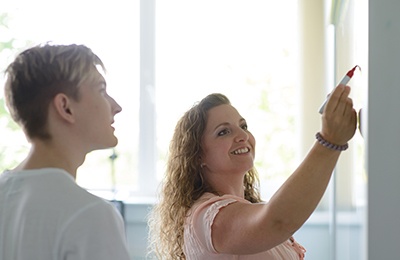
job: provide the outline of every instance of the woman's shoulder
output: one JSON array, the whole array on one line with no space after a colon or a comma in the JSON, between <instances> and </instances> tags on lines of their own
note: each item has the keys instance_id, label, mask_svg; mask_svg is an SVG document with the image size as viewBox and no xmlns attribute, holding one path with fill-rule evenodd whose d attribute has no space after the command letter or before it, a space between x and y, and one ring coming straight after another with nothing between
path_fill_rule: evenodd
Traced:
<instances>
[{"instance_id":1,"label":"woman's shoulder","mask_svg":"<svg viewBox=\"0 0 400 260\"><path fill-rule=\"evenodd\" d=\"M251 204L249 203L252 203L248 201L243 198L233 195L230 194L218 195L208 192L206 192L194 203L190 211L193 213L194 212L202 210L206 208L212 207L213 208L218 208L224 207L230 204L238 202Z\"/></svg>"},{"instance_id":2,"label":"woman's shoulder","mask_svg":"<svg viewBox=\"0 0 400 260\"><path fill-rule=\"evenodd\" d=\"M219 201L230 200L239 201L237 202L252 203L245 199L235 195L230 194L218 195L209 192L205 192L195 203L195 205L204 204L202 203L207 203L207 204Z\"/></svg>"}]
</instances>

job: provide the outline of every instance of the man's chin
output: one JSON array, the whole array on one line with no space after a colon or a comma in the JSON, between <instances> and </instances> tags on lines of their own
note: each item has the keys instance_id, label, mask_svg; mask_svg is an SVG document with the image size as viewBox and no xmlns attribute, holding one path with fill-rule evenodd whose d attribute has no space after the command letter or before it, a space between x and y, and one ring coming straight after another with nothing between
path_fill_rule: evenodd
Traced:
<instances>
[{"instance_id":1,"label":"man's chin","mask_svg":"<svg viewBox=\"0 0 400 260\"><path fill-rule=\"evenodd\" d=\"M105 148L112 148L116 146L117 146L118 142L118 140L115 136L114 139L112 142L111 141L108 147Z\"/></svg>"},{"instance_id":2,"label":"man's chin","mask_svg":"<svg viewBox=\"0 0 400 260\"><path fill-rule=\"evenodd\" d=\"M109 140L109 141L102 144L100 144L96 147L93 148L92 151L97 150L101 150L113 148L118 145L118 140L115 136L112 140Z\"/></svg>"}]
</instances>

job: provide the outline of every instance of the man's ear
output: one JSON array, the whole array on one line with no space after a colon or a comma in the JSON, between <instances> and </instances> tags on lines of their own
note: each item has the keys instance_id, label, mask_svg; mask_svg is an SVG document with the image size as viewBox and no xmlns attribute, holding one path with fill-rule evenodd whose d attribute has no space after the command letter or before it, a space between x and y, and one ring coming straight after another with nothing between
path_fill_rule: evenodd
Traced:
<instances>
[{"instance_id":1,"label":"man's ear","mask_svg":"<svg viewBox=\"0 0 400 260\"><path fill-rule=\"evenodd\" d=\"M58 93L53 99L53 103L56 113L63 119L71 123L73 123L75 120L73 112L71 100L68 96L63 93Z\"/></svg>"}]
</instances>

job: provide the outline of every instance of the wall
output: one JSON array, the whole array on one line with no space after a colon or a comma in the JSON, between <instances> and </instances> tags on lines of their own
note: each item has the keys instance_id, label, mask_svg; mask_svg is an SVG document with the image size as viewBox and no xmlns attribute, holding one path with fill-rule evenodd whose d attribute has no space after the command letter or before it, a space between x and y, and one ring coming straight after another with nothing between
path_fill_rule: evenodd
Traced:
<instances>
[{"instance_id":1,"label":"wall","mask_svg":"<svg viewBox=\"0 0 400 260\"><path fill-rule=\"evenodd\" d=\"M328 212L315 212L306 223L295 235L295 239L307 249L307 260L315 260L328 259L330 250L330 244L329 237L330 233L329 220L330 216ZM131 255L133 260L137 260L150 259L150 257L146 258L147 250L147 215L151 207L151 203L137 203L133 204L127 204L125 213L127 238ZM337 255L337 259L346 260L358 260L362 254L362 239L365 235L363 232L363 223L360 221L365 213L362 212L342 213L338 217L337 232L339 237L345 237L349 239L339 241L338 246L340 249Z\"/></svg>"},{"instance_id":2,"label":"wall","mask_svg":"<svg viewBox=\"0 0 400 260\"><path fill-rule=\"evenodd\" d=\"M400 43L400 1L380 0L369 0L369 79L367 117L365 123L368 127L367 140L368 156L367 154L368 181L368 259L399 259L400 223L400 208L399 204L400 196L400 136L400 104L399 100L400 94L400 53L399 49Z\"/></svg>"},{"instance_id":3,"label":"wall","mask_svg":"<svg viewBox=\"0 0 400 260\"><path fill-rule=\"evenodd\" d=\"M129 204L125 205L125 216L126 230L127 240L129 245L129 249L132 260L150 259L147 256L147 241L148 237L147 218L148 213L151 208L151 204L145 203L141 203L139 204Z\"/></svg>"}]
</instances>

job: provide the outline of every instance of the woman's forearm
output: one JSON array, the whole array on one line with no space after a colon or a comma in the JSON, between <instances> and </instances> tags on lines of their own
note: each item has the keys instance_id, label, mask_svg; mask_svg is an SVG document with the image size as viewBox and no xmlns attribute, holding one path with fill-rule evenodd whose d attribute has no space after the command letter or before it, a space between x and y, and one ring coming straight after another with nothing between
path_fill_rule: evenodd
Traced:
<instances>
[{"instance_id":1,"label":"woman's forearm","mask_svg":"<svg viewBox=\"0 0 400 260\"><path fill-rule=\"evenodd\" d=\"M303 225L315 209L320 201L325 191L331 177L332 173L340 155L340 151L332 150L321 145L320 143L316 142L311 149L302 163L273 196L268 204L269 211L276 216L276 220L281 224L283 229L288 231L288 233L292 234Z\"/></svg>"}]
</instances>

